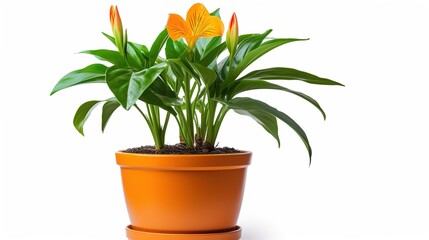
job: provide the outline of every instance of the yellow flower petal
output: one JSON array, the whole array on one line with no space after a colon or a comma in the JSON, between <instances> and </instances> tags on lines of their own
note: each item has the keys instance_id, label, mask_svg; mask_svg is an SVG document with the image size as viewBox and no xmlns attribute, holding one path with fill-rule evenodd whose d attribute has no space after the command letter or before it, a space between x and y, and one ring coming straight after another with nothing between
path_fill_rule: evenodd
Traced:
<instances>
[{"instance_id":1,"label":"yellow flower petal","mask_svg":"<svg viewBox=\"0 0 429 240\"><path fill-rule=\"evenodd\" d=\"M204 27L200 33L200 36L208 38L218 36L222 36L224 30L224 26L222 21L219 18L214 16L210 16L205 22L204 25Z\"/></svg>"},{"instance_id":2,"label":"yellow flower petal","mask_svg":"<svg viewBox=\"0 0 429 240\"><path fill-rule=\"evenodd\" d=\"M188 10L186 18L186 22L191 31L191 35L195 36L200 35L201 32L205 26L207 19L210 15L204 5L200 3L196 3Z\"/></svg>"},{"instance_id":3,"label":"yellow flower petal","mask_svg":"<svg viewBox=\"0 0 429 240\"><path fill-rule=\"evenodd\" d=\"M189 49L193 49L194 46L199 37L200 36L194 36L188 35L190 36L185 36L185 39L188 44L189 48Z\"/></svg>"},{"instance_id":4,"label":"yellow flower petal","mask_svg":"<svg viewBox=\"0 0 429 240\"><path fill-rule=\"evenodd\" d=\"M186 23L184 19L179 15L175 14L170 14L169 17L167 24L167 29L168 33L172 40L174 40L174 41L186 36L188 33Z\"/></svg>"},{"instance_id":5,"label":"yellow flower petal","mask_svg":"<svg viewBox=\"0 0 429 240\"><path fill-rule=\"evenodd\" d=\"M210 14L207 10L204 5L200 3L196 3L187 11L186 22L180 15L174 14L170 14L167 24L167 30L172 40L177 40L184 37L188 44L189 49L193 49L194 46L199 37L204 37L208 38L218 36L222 36L223 32L223 24L219 17L214 16L210 16Z\"/></svg>"}]
</instances>

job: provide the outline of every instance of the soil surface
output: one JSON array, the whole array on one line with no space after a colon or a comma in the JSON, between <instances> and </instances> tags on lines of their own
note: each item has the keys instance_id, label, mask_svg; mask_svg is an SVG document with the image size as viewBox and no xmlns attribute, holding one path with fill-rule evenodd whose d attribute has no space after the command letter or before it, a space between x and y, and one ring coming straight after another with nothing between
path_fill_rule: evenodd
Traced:
<instances>
[{"instance_id":1,"label":"soil surface","mask_svg":"<svg viewBox=\"0 0 429 240\"><path fill-rule=\"evenodd\" d=\"M216 154L237 153L242 152L233 148L223 147L219 148L219 147L215 148L211 151L205 148L188 148L188 147L181 144L177 144L175 145L167 145L163 148L158 150L153 146L144 146L132 148L122 151L123 152L129 153L152 154Z\"/></svg>"}]
</instances>

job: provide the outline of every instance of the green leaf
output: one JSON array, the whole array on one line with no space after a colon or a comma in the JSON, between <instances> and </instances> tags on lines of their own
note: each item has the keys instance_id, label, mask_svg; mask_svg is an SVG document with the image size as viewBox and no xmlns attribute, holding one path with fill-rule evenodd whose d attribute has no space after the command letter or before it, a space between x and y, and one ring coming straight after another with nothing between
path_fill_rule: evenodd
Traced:
<instances>
[{"instance_id":1,"label":"green leaf","mask_svg":"<svg viewBox=\"0 0 429 240\"><path fill-rule=\"evenodd\" d=\"M228 55L219 65L220 71L219 69L221 79L225 79L228 75L229 69L231 66L231 69L235 69L236 67L243 59L247 54L249 52L260 46L265 38L273 31L271 29L261 34L255 34L248 37L242 41L238 44L236 52L233 59L232 65L230 66L230 58Z\"/></svg>"},{"instance_id":2,"label":"green leaf","mask_svg":"<svg viewBox=\"0 0 429 240\"><path fill-rule=\"evenodd\" d=\"M183 99L175 97L172 97L164 95L159 94L153 91L156 96L167 106L182 106L184 102Z\"/></svg>"},{"instance_id":3,"label":"green leaf","mask_svg":"<svg viewBox=\"0 0 429 240\"><path fill-rule=\"evenodd\" d=\"M250 98L244 97L238 97L224 103L230 108L236 110L236 109L246 111L253 110L251 111L262 112L268 114L281 120L291 127L298 135L301 139L306 147L309 155L310 163L311 165L311 160L312 152L310 144L308 139L303 129L291 118L286 114L267 104L261 101Z\"/></svg>"},{"instance_id":4,"label":"green leaf","mask_svg":"<svg viewBox=\"0 0 429 240\"><path fill-rule=\"evenodd\" d=\"M131 42L129 42L128 41L126 54L129 65L135 69L139 70L143 69L147 67L146 61L145 59L146 57L139 47L140 46L138 46Z\"/></svg>"},{"instance_id":5,"label":"green leaf","mask_svg":"<svg viewBox=\"0 0 429 240\"><path fill-rule=\"evenodd\" d=\"M138 99L146 103L157 106L165 110L175 116L177 115L176 111L170 106L166 105L163 100L159 97L160 95L155 93L153 90L149 89L143 93Z\"/></svg>"},{"instance_id":6,"label":"green leaf","mask_svg":"<svg viewBox=\"0 0 429 240\"><path fill-rule=\"evenodd\" d=\"M130 43L137 49L141 52L142 52L145 57L148 56L149 56L149 52L148 48L144 45L139 44L134 42L127 42ZM148 60L148 57L147 58Z\"/></svg>"},{"instance_id":7,"label":"green leaf","mask_svg":"<svg viewBox=\"0 0 429 240\"><path fill-rule=\"evenodd\" d=\"M74 115L73 123L77 131L83 135L84 137L84 134L83 127L87 119L91 113L94 108L101 102L104 102L102 101L88 101L81 105L76 112L75 117Z\"/></svg>"},{"instance_id":8,"label":"green leaf","mask_svg":"<svg viewBox=\"0 0 429 240\"><path fill-rule=\"evenodd\" d=\"M106 81L110 89L117 99L126 110L128 110L134 105L137 100L142 94L159 76L162 72L168 65L165 63L161 63L149 68L143 70L139 72L133 72L129 69L126 69L114 67L109 68L106 73Z\"/></svg>"},{"instance_id":9,"label":"green leaf","mask_svg":"<svg viewBox=\"0 0 429 240\"><path fill-rule=\"evenodd\" d=\"M164 79L159 78L159 80L155 81L150 87L149 89L155 94L161 98L166 100L164 102L169 106L174 106L179 105L183 102L182 99L178 98L177 95L164 80Z\"/></svg>"},{"instance_id":10,"label":"green leaf","mask_svg":"<svg viewBox=\"0 0 429 240\"><path fill-rule=\"evenodd\" d=\"M149 57L145 56L148 54L148 50L146 46L131 42L127 43L126 53L128 62L130 66L138 70L139 70L143 69L147 67L146 60ZM103 32L102 34L107 38L116 46L115 38Z\"/></svg>"},{"instance_id":11,"label":"green leaf","mask_svg":"<svg viewBox=\"0 0 429 240\"><path fill-rule=\"evenodd\" d=\"M100 49L98 50L89 50L81 51L80 53L90 54L103 61L106 61L118 66L123 66L126 64L125 63L122 57L118 51L108 50L104 49Z\"/></svg>"},{"instance_id":12,"label":"green leaf","mask_svg":"<svg viewBox=\"0 0 429 240\"><path fill-rule=\"evenodd\" d=\"M216 10L211 13L210 12L210 16L215 16L219 18L220 18L220 8L217 8Z\"/></svg>"},{"instance_id":13,"label":"green leaf","mask_svg":"<svg viewBox=\"0 0 429 240\"><path fill-rule=\"evenodd\" d=\"M313 84L326 85L336 85L345 86L338 82L325 78L321 78L315 75L295 69L291 68L275 67L277 68L270 68L253 71L247 74L239 79L256 80L297 80L302 81Z\"/></svg>"},{"instance_id":14,"label":"green leaf","mask_svg":"<svg viewBox=\"0 0 429 240\"><path fill-rule=\"evenodd\" d=\"M130 84L132 73L133 73L131 69L112 66L106 72L106 80L107 84L114 95L124 108L128 110L129 102L133 102L128 100L136 96L135 91L131 91L134 95L129 97L130 88Z\"/></svg>"},{"instance_id":15,"label":"green leaf","mask_svg":"<svg viewBox=\"0 0 429 240\"><path fill-rule=\"evenodd\" d=\"M219 45L220 45L222 41L221 37L205 38L200 37L197 41L196 40L195 47L196 59L201 59L205 57L205 56Z\"/></svg>"},{"instance_id":16,"label":"green leaf","mask_svg":"<svg viewBox=\"0 0 429 240\"><path fill-rule=\"evenodd\" d=\"M107 67L101 64L93 64L81 69L77 70L69 73L59 80L59 81L55 86L50 94L51 95L55 93L60 90L73 86L86 83L101 83L105 82L105 74Z\"/></svg>"},{"instance_id":17,"label":"green leaf","mask_svg":"<svg viewBox=\"0 0 429 240\"><path fill-rule=\"evenodd\" d=\"M204 57L218 46L222 43L222 38L220 37L213 37L206 46L205 49L203 56Z\"/></svg>"},{"instance_id":18,"label":"green leaf","mask_svg":"<svg viewBox=\"0 0 429 240\"><path fill-rule=\"evenodd\" d=\"M300 97L311 103L314 106L321 112L325 120L326 118L326 114L316 100L307 95L303 93L292 90L269 82L258 80L252 80L242 79L244 80L239 80L235 81L230 93L230 98L232 98L236 95L243 92L251 90L255 90L268 89L279 90L291 93Z\"/></svg>"},{"instance_id":19,"label":"green leaf","mask_svg":"<svg viewBox=\"0 0 429 240\"><path fill-rule=\"evenodd\" d=\"M187 46L184 42L183 39L181 39L174 41L170 38L168 38L166 45L165 52L167 59L171 59L180 58L183 53L187 50Z\"/></svg>"},{"instance_id":20,"label":"green leaf","mask_svg":"<svg viewBox=\"0 0 429 240\"><path fill-rule=\"evenodd\" d=\"M159 107L167 111L175 116L178 115L172 107L173 106L179 106L183 105L183 100L177 97L176 93L172 90L166 82L164 82L162 78L159 78L154 82L150 85L150 87L138 98L142 101Z\"/></svg>"},{"instance_id":21,"label":"green leaf","mask_svg":"<svg viewBox=\"0 0 429 240\"><path fill-rule=\"evenodd\" d=\"M113 113L120 105L120 103L114 98L110 98L112 99L107 100L103 106L102 111L102 132L104 132L106 126L110 118Z\"/></svg>"},{"instance_id":22,"label":"green leaf","mask_svg":"<svg viewBox=\"0 0 429 240\"><path fill-rule=\"evenodd\" d=\"M261 34L257 34L250 36L242 41L237 47L236 53L234 57L234 62L238 64L238 63L242 61L243 59L247 54L249 52L260 46L263 41L272 31L271 29Z\"/></svg>"},{"instance_id":23,"label":"green leaf","mask_svg":"<svg viewBox=\"0 0 429 240\"><path fill-rule=\"evenodd\" d=\"M137 83L139 88L140 95L157 80L160 75L167 67L167 63L163 62L143 70L132 74L131 81Z\"/></svg>"},{"instance_id":24,"label":"green leaf","mask_svg":"<svg viewBox=\"0 0 429 240\"><path fill-rule=\"evenodd\" d=\"M170 63L171 69L174 73L178 76L184 77L183 71L186 72L200 84L201 84L201 80L199 75L195 72L189 61L185 59L171 59L167 61Z\"/></svg>"},{"instance_id":25,"label":"green leaf","mask_svg":"<svg viewBox=\"0 0 429 240\"><path fill-rule=\"evenodd\" d=\"M273 39L265 42L257 48L247 53L246 55L233 71L230 71L227 77L227 80L228 84L239 76L243 70L244 70L252 63L267 53L276 48L287 43L298 41L309 40L307 39L298 39L289 38L285 39Z\"/></svg>"},{"instance_id":26,"label":"green leaf","mask_svg":"<svg viewBox=\"0 0 429 240\"><path fill-rule=\"evenodd\" d=\"M275 138L278 144L279 147L280 145L280 139L278 135L278 130L277 121L275 117L265 112L254 109L234 109L235 112L239 114L248 116L252 118L259 124L269 133Z\"/></svg>"},{"instance_id":27,"label":"green leaf","mask_svg":"<svg viewBox=\"0 0 429 240\"><path fill-rule=\"evenodd\" d=\"M221 53L226 49L226 43L224 42L222 43L216 47L211 51L207 54L206 55L205 57L201 59L200 64L205 65L203 66L207 66L209 65L218 58Z\"/></svg>"},{"instance_id":28,"label":"green leaf","mask_svg":"<svg viewBox=\"0 0 429 240\"><path fill-rule=\"evenodd\" d=\"M229 108L229 109L233 109L236 113L247 116L251 117L253 119L259 124L270 134L275 138L280 148L280 141L278 133L278 127L276 117L271 114L263 109L256 107L250 102L241 101L240 97L227 102L219 101Z\"/></svg>"},{"instance_id":29,"label":"green leaf","mask_svg":"<svg viewBox=\"0 0 429 240\"><path fill-rule=\"evenodd\" d=\"M194 71L202 80L207 88L211 86L213 84L217 77L217 75L215 72L208 68L200 64L196 63L191 63L190 61L190 66L192 67Z\"/></svg>"},{"instance_id":30,"label":"green leaf","mask_svg":"<svg viewBox=\"0 0 429 240\"><path fill-rule=\"evenodd\" d=\"M219 57L219 56L226 48L226 43L224 42L214 48L208 53L205 56L199 63L203 65L204 66L208 66ZM244 34L239 36L239 43L244 40L253 35L255 34Z\"/></svg>"},{"instance_id":31,"label":"green leaf","mask_svg":"<svg viewBox=\"0 0 429 240\"><path fill-rule=\"evenodd\" d=\"M155 62L157 58L165 43L169 37L167 30L168 29L164 29L158 36L152 45L152 46L149 53L149 66L152 66Z\"/></svg>"},{"instance_id":32,"label":"green leaf","mask_svg":"<svg viewBox=\"0 0 429 240\"><path fill-rule=\"evenodd\" d=\"M103 32L102 33L106 38L112 42L115 47L116 47L116 42L114 37L109 35L110 34L107 34Z\"/></svg>"}]
</instances>

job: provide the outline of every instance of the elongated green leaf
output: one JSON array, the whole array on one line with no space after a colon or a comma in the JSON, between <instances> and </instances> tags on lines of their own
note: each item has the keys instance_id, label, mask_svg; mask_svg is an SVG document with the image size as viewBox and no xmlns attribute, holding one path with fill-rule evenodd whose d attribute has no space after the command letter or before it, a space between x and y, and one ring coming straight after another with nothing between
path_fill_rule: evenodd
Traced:
<instances>
[{"instance_id":1,"label":"elongated green leaf","mask_svg":"<svg viewBox=\"0 0 429 240\"><path fill-rule=\"evenodd\" d=\"M183 76L184 77L183 71L187 73L195 79L200 84L201 84L201 80L199 75L195 72L189 61L185 59L170 59L168 61L171 67L171 70L176 74L179 76Z\"/></svg>"},{"instance_id":2,"label":"elongated green leaf","mask_svg":"<svg viewBox=\"0 0 429 240\"><path fill-rule=\"evenodd\" d=\"M164 102L169 106L174 106L179 105L183 102L182 99L178 98L177 95L164 80L160 78L160 79L156 81L151 85L149 89L155 94L161 98L166 100Z\"/></svg>"},{"instance_id":3,"label":"elongated green leaf","mask_svg":"<svg viewBox=\"0 0 429 240\"><path fill-rule=\"evenodd\" d=\"M220 78L224 80L227 76L230 68L231 66L231 69L235 69L236 67L243 59L247 54L249 52L260 46L265 38L271 33L272 29L270 29L265 32L261 34L255 34L250 36L242 41L238 44L237 49L231 65L230 62L230 56L227 56L219 65Z\"/></svg>"},{"instance_id":4,"label":"elongated green leaf","mask_svg":"<svg viewBox=\"0 0 429 240\"><path fill-rule=\"evenodd\" d=\"M221 44L222 40L222 38L220 37L215 37L211 38L199 38L195 44L195 58L198 61L204 58L205 56L219 45Z\"/></svg>"},{"instance_id":5,"label":"elongated green leaf","mask_svg":"<svg viewBox=\"0 0 429 240\"><path fill-rule=\"evenodd\" d=\"M128 42L126 51L127 53L127 59L130 66L138 70L139 70L143 69L147 67L146 60L149 57L145 56L148 54L148 50L146 46L131 42ZM103 32L102 34L107 38L116 46L115 38Z\"/></svg>"},{"instance_id":6,"label":"elongated green leaf","mask_svg":"<svg viewBox=\"0 0 429 240\"><path fill-rule=\"evenodd\" d=\"M101 102L104 102L102 101L90 101L83 103L78 109L74 117L73 123L77 131L83 135L84 137L84 134L83 127L87 119L90 115L93 109Z\"/></svg>"},{"instance_id":7,"label":"elongated green leaf","mask_svg":"<svg viewBox=\"0 0 429 240\"><path fill-rule=\"evenodd\" d=\"M138 98L142 101L159 107L167 111L175 116L178 115L172 107L173 106L180 106L183 104L183 100L177 97L176 93L169 87L169 85L160 78L159 78L150 85L150 87Z\"/></svg>"},{"instance_id":8,"label":"elongated green leaf","mask_svg":"<svg viewBox=\"0 0 429 240\"><path fill-rule=\"evenodd\" d=\"M114 98L107 100L103 106L102 111L102 132L104 132L106 126L110 118L113 113L120 105L120 103Z\"/></svg>"},{"instance_id":9,"label":"elongated green leaf","mask_svg":"<svg viewBox=\"0 0 429 240\"><path fill-rule=\"evenodd\" d=\"M133 88L133 91L130 91L130 84L132 73L133 73L131 69L113 66L109 68L106 72L106 80L107 84L112 92L116 98L124 108L128 110L129 102L132 102L132 99L136 97L136 92ZM133 92L133 96L129 96L129 92ZM134 86L136 85L131 85Z\"/></svg>"},{"instance_id":10,"label":"elongated green leaf","mask_svg":"<svg viewBox=\"0 0 429 240\"><path fill-rule=\"evenodd\" d=\"M86 83L101 83L105 82L105 74L107 67L101 64L93 64L81 69L77 70L69 73L62 78L58 82L53 89L50 95L55 93L60 90L73 86Z\"/></svg>"},{"instance_id":11,"label":"elongated green leaf","mask_svg":"<svg viewBox=\"0 0 429 240\"><path fill-rule=\"evenodd\" d=\"M97 50L89 50L81 51L80 53L90 54L103 61L106 61L118 66L125 66L125 63L122 57L119 52L111 50L101 49Z\"/></svg>"},{"instance_id":12,"label":"elongated green leaf","mask_svg":"<svg viewBox=\"0 0 429 240\"><path fill-rule=\"evenodd\" d=\"M309 40L307 39L300 39L288 38L286 39L275 39L269 40L265 42L257 48L247 53L246 55L233 71L230 71L227 77L228 84L230 83L229 82L237 78L241 73L244 70L252 63L267 53L276 48L282 45L292 42L298 41Z\"/></svg>"},{"instance_id":13,"label":"elongated green leaf","mask_svg":"<svg viewBox=\"0 0 429 240\"><path fill-rule=\"evenodd\" d=\"M150 89L149 89L143 93L138 99L146 103L157 106L167 111L173 115L176 116L177 114L175 110L170 106L166 105L159 97L160 95L155 93Z\"/></svg>"},{"instance_id":14,"label":"elongated green leaf","mask_svg":"<svg viewBox=\"0 0 429 240\"><path fill-rule=\"evenodd\" d=\"M150 54L149 53L149 52L148 48L144 45L143 45L136 43L132 42L128 42L128 43L132 43L136 48L137 46L137 49L146 55ZM115 38L114 37L107 34L103 32L101 33L108 39L116 46Z\"/></svg>"},{"instance_id":15,"label":"elongated green leaf","mask_svg":"<svg viewBox=\"0 0 429 240\"><path fill-rule=\"evenodd\" d=\"M206 87L207 88L211 86L217 77L217 75L215 72L208 68L200 64L196 63L191 63L190 61L190 66L192 67L194 71L200 78L204 83Z\"/></svg>"},{"instance_id":16,"label":"elongated green leaf","mask_svg":"<svg viewBox=\"0 0 429 240\"><path fill-rule=\"evenodd\" d=\"M206 55L205 57L201 59L200 63L205 66L207 66L209 65L218 58L218 57L226 48L226 43L224 42L222 43L216 47L211 51L207 54Z\"/></svg>"},{"instance_id":17,"label":"elongated green leaf","mask_svg":"<svg viewBox=\"0 0 429 240\"><path fill-rule=\"evenodd\" d=\"M218 46L222 43L222 38L220 37L213 37L208 43L205 48L205 50L203 56L204 57Z\"/></svg>"},{"instance_id":18,"label":"elongated green leaf","mask_svg":"<svg viewBox=\"0 0 429 240\"><path fill-rule=\"evenodd\" d=\"M166 78L171 88L175 90L175 92L179 92L180 91L180 87L182 87L184 82L190 79L191 77L188 73L187 75L187 70L186 70L180 66L172 62L171 63L171 59L167 61L169 67Z\"/></svg>"},{"instance_id":19,"label":"elongated green leaf","mask_svg":"<svg viewBox=\"0 0 429 240\"><path fill-rule=\"evenodd\" d=\"M215 16L220 18L220 8L217 8L216 10L210 13L211 16Z\"/></svg>"},{"instance_id":20,"label":"elongated green leaf","mask_svg":"<svg viewBox=\"0 0 429 240\"><path fill-rule=\"evenodd\" d=\"M130 43L137 49L141 52L143 53L143 54L147 59L148 61L149 57L149 52L148 48L144 45L139 44L134 42L127 42Z\"/></svg>"},{"instance_id":21,"label":"elongated green leaf","mask_svg":"<svg viewBox=\"0 0 429 240\"><path fill-rule=\"evenodd\" d=\"M159 94L153 91L156 96L167 106L182 106L184 102L183 99L178 98L176 97L172 97L164 95Z\"/></svg>"},{"instance_id":22,"label":"elongated green leaf","mask_svg":"<svg viewBox=\"0 0 429 240\"><path fill-rule=\"evenodd\" d=\"M247 74L239 79L256 80L297 80L302 81L313 84L326 85L336 85L345 86L338 82L325 78L321 78L315 75L295 69L291 68L275 67L277 68L270 68L253 71Z\"/></svg>"},{"instance_id":23,"label":"elongated green leaf","mask_svg":"<svg viewBox=\"0 0 429 240\"><path fill-rule=\"evenodd\" d=\"M116 42L114 37L109 35L109 34L102 32L103 35L109 40L110 40L110 42L114 43L112 44L116 46Z\"/></svg>"},{"instance_id":24,"label":"elongated green leaf","mask_svg":"<svg viewBox=\"0 0 429 240\"><path fill-rule=\"evenodd\" d=\"M166 27L158 36L152 45L152 46L149 53L149 66L152 66L155 62L157 58L165 43L169 37Z\"/></svg>"},{"instance_id":25,"label":"elongated green leaf","mask_svg":"<svg viewBox=\"0 0 429 240\"><path fill-rule=\"evenodd\" d=\"M167 67L167 63L163 62L143 70L132 74L131 81L136 83L140 85L136 86L141 90L137 91L141 94L140 95L154 82Z\"/></svg>"},{"instance_id":26,"label":"elongated green leaf","mask_svg":"<svg viewBox=\"0 0 429 240\"><path fill-rule=\"evenodd\" d=\"M240 63L247 54L249 52L260 46L263 41L272 31L271 29L270 29L265 32L261 34L257 34L250 36L242 41L237 47L236 53L234 57L234 62L238 64L239 63Z\"/></svg>"},{"instance_id":27,"label":"elongated green leaf","mask_svg":"<svg viewBox=\"0 0 429 240\"><path fill-rule=\"evenodd\" d=\"M269 82L258 80L251 80L241 79L243 80L238 80L234 82L234 85L231 90L230 95L229 97L232 98L236 95L243 92L251 90L269 89L278 90L279 90L291 93L300 97L311 103L314 106L321 112L325 120L326 118L326 114L316 100L307 95L303 93L292 90Z\"/></svg>"},{"instance_id":28,"label":"elongated green leaf","mask_svg":"<svg viewBox=\"0 0 429 240\"><path fill-rule=\"evenodd\" d=\"M205 56L199 63L203 65L204 66L209 66L212 62L216 60L221 53L226 49L226 44L227 43L223 42L222 43L215 47L215 48L205 55ZM244 34L239 36L239 43L244 40L253 35L255 34Z\"/></svg>"},{"instance_id":29,"label":"elongated green leaf","mask_svg":"<svg viewBox=\"0 0 429 240\"><path fill-rule=\"evenodd\" d=\"M133 43L129 42L128 41L126 54L128 63L130 67L132 67L137 70L141 70L146 68L148 64L146 62L144 54L140 49L139 46L138 46Z\"/></svg>"},{"instance_id":30,"label":"elongated green leaf","mask_svg":"<svg viewBox=\"0 0 429 240\"><path fill-rule=\"evenodd\" d=\"M265 112L254 109L233 108L234 111L239 114L251 117L253 119L259 124L270 134L275 138L278 144L279 147L280 145L280 139L278 135L278 127L276 118L270 114Z\"/></svg>"},{"instance_id":31,"label":"elongated green leaf","mask_svg":"<svg viewBox=\"0 0 429 240\"><path fill-rule=\"evenodd\" d=\"M293 119L283 112L279 111L275 108L271 107L267 104L262 104L263 106L261 107L265 107L267 108L269 112L288 125L296 132L301 139L305 146L306 146L309 157L310 164L311 164L312 150L307 136L303 129L296 123Z\"/></svg>"},{"instance_id":32,"label":"elongated green leaf","mask_svg":"<svg viewBox=\"0 0 429 240\"><path fill-rule=\"evenodd\" d=\"M139 72L132 72L130 69L126 69L114 67L109 68L106 73L106 81L110 89L113 93L117 99L126 110L128 110L134 105L137 100L142 94L159 76L163 70L167 67L167 63L161 63L159 64L147 69L145 69Z\"/></svg>"},{"instance_id":33,"label":"elongated green leaf","mask_svg":"<svg viewBox=\"0 0 429 240\"><path fill-rule=\"evenodd\" d=\"M253 119L259 124L270 134L275 138L280 148L280 141L278 133L278 127L276 117L271 114L263 109L261 109L252 105L251 102L248 103L240 101L240 97L232 100L228 102L218 101L220 102L230 109L233 109L236 113L247 116L251 117Z\"/></svg>"},{"instance_id":34,"label":"elongated green leaf","mask_svg":"<svg viewBox=\"0 0 429 240\"><path fill-rule=\"evenodd\" d=\"M250 98L244 97L237 97L225 103L228 107L232 109L245 110L250 110L262 112L268 114L277 118L281 120L291 127L298 135L301 139L306 147L309 155L310 163L311 165L311 160L312 152L310 144L308 139L303 129L291 118L286 114L267 104L261 101Z\"/></svg>"},{"instance_id":35,"label":"elongated green leaf","mask_svg":"<svg viewBox=\"0 0 429 240\"><path fill-rule=\"evenodd\" d=\"M166 45L165 52L167 59L173 59L180 58L183 53L187 50L187 46L184 42L183 39L181 39L174 41L170 38L168 38Z\"/></svg>"}]
</instances>

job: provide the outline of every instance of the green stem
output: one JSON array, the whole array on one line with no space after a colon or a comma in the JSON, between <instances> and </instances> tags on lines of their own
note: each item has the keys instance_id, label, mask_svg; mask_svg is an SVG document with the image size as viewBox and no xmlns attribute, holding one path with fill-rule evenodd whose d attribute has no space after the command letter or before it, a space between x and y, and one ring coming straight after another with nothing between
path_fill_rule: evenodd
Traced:
<instances>
[{"instance_id":1,"label":"green stem","mask_svg":"<svg viewBox=\"0 0 429 240\"><path fill-rule=\"evenodd\" d=\"M157 107L154 106L149 104L146 104L147 109L150 121L150 129L154 139L156 149L159 149L164 147L164 143L162 139L162 130L160 126L160 122L159 111L156 110L158 110Z\"/></svg>"},{"instance_id":2,"label":"green stem","mask_svg":"<svg viewBox=\"0 0 429 240\"><path fill-rule=\"evenodd\" d=\"M194 109L192 107L191 98L190 79L191 78L186 78L184 85L185 98L186 110L187 131L189 134L188 139L186 139L186 143L188 147L192 148L194 143L194 126L193 121L194 121L193 117L193 113Z\"/></svg>"},{"instance_id":3,"label":"green stem","mask_svg":"<svg viewBox=\"0 0 429 240\"><path fill-rule=\"evenodd\" d=\"M220 128L221 125L229 109L227 107L223 106L219 112L219 113L215 121L215 123L213 129L213 134L212 139L209 139L214 142L216 141Z\"/></svg>"},{"instance_id":4,"label":"green stem","mask_svg":"<svg viewBox=\"0 0 429 240\"><path fill-rule=\"evenodd\" d=\"M164 125L162 127L162 138L164 139L162 139L165 144L165 139L166 131L168 124L171 114L168 111L167 113L164 121Z\"/></svg>"},{"instance_id":5,"label":"green stem","mask_svg":"<svg viewBox=\"0 0 429 240\"><path fill-rule=\"evenodd\" d=\"M176 107L176 111L178 114L175 118L178 123L179 127L180 135L181 139L185 140L185 143L187 146L192 145L192 141L189 140L192 140L189 135L189 133L187 130L187 123L186 118L181 108L180 107Z\"/></svg>"},{"instance_id":6,"label":"green stem","mask_svg":"<svg viewBox=\"0 0 429 240\"><path fill-rule=\"evenodd\" d=\"M147 115L139 108L137 104L134 104L134 105L146 121L152 134L153 139L155 144L155 148L158 149L164 147L164 143L160 137L159 132L156 126L156 122L154 120L153 112L151 112L149 105L150 104L146 104L148 112L148 115Z\"/></svg>"},{"instance_id":7,"label":"green stem","mask_svg":"<svg viewBox=\"0 0 429 240\"><path fill-rule=\"evenodd\" d=\"M215 142L214 135L215 131L214 130L215 113L216 113L217 102L216 102L212 100L208 100L208 111L207 128L208 128L206 141L214 145L214 140Z\"/></svg>"},{"instance_id":8,"label":"green stem","mask_svg":"<svg viewBox=\"0 0 429 240\"><path fill-rule=\"evenodd\" d=\"M200 129L201 127L200 135L202 139L205 139L207 134L206 110L205 106L203 106L201 107L200 118L201 122ZM205 95L201 102L204 103L205 101Z\"/></svg>"},{"instance_id":9,"label":"green stem","mask_svg":"<svg viewBox=\"0 0 429 240\"><path fill-rule=\"evenodd\" d=\"M144 112L139 108L137 104L134 104L134 105L136 108L144 118L146 121L148 125L150 125L150 121L148 117L147 117L145 113L144 115Z\"/></svg>"}]
</instances>

